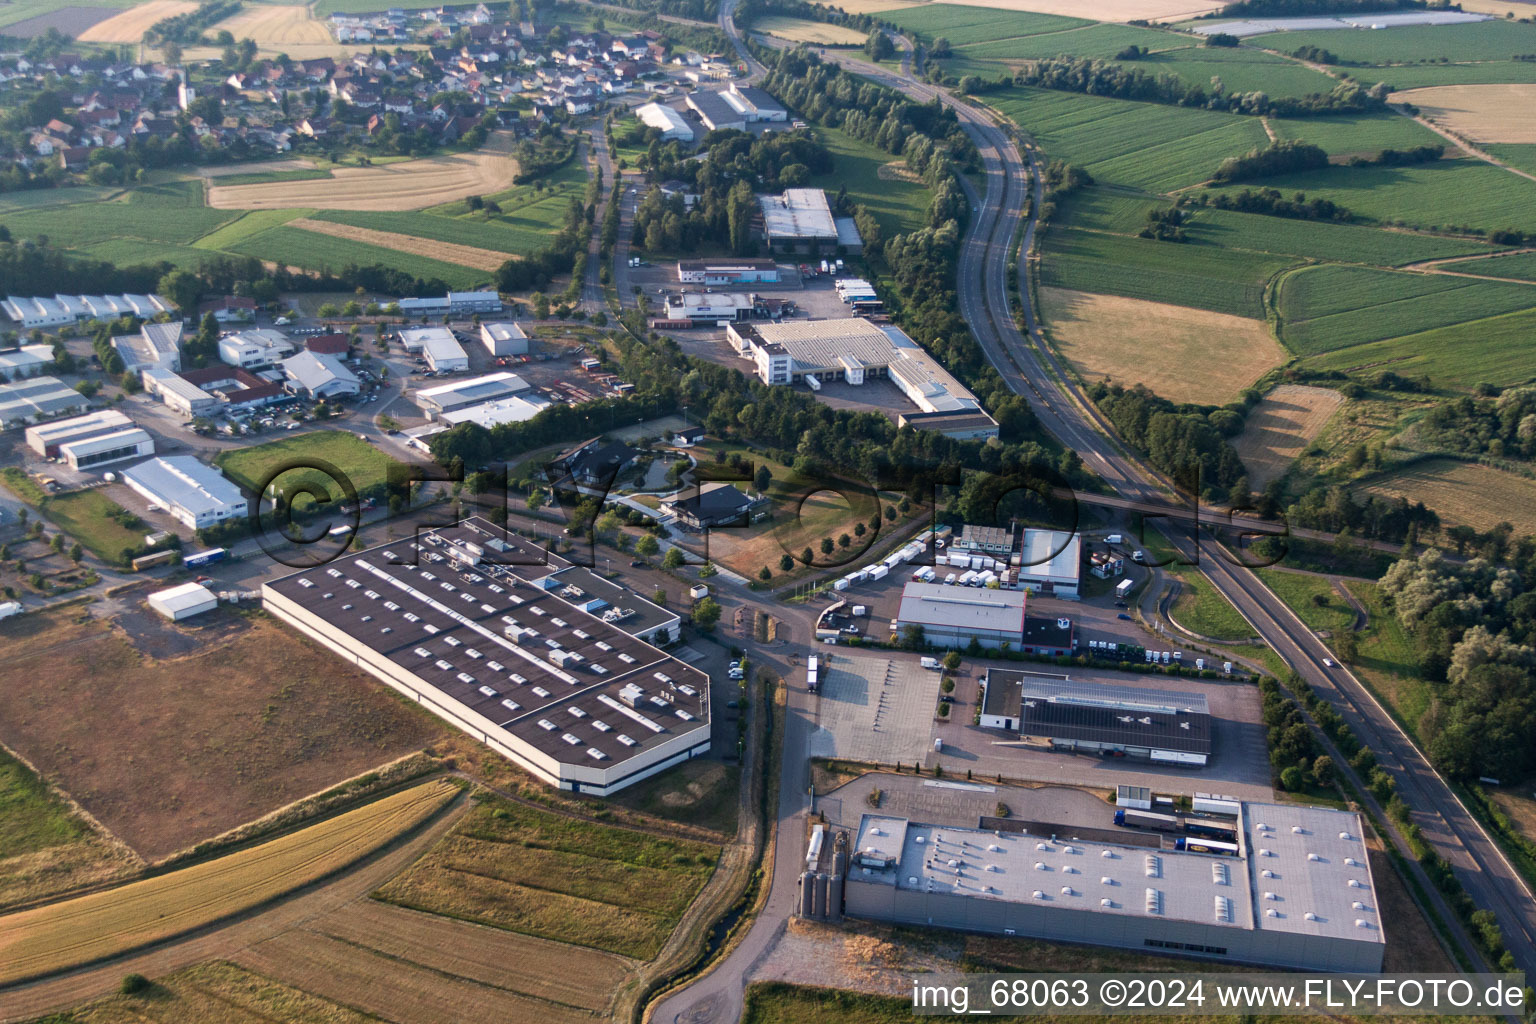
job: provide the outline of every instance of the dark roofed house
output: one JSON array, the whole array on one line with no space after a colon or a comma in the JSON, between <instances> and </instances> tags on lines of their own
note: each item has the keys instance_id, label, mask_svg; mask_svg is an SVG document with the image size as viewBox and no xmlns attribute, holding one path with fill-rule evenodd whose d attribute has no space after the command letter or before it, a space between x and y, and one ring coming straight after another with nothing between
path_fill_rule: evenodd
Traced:
<instances>
[{"instance_id":1,"label":"dark roofed house","mask_svg":"<svg viewBox=\"0 0 1536 1024\"><path fill-rule=\"evenodd\" d=\"M348 335L344 333L330 333L308 337L305 341L305 347L308 351L320 354L343 356L350 352L350 341Z\"/></svg>"},{"instance_id":2,"label":"dark roofed house","mask_svg":"<svg viewBox=\"0 0 1536 1024\"><path fill-rule=\"evenodd\" d=\"M702 484L696 492L684 496L685 491L662 503L662 510L675 516L680 523L687 528L698 530L729 523L746 523L752 512L767 501L763 496L749 496L728 482L715 481Z\"/></svg>"},{"instance_id":3,"label":"dark roofed house","mask_svg":"<svg viewBox=\"0 0 1536 1024\"><path fill-rule=\"evenodd\" d=\"M622 471L635 460L641 451L621 443L604 441L600 438L593 438L558 455L551 463L551 479L556 486L574 486L578 489L594 489L605 492Z\"/></svg>"}]
</instances>

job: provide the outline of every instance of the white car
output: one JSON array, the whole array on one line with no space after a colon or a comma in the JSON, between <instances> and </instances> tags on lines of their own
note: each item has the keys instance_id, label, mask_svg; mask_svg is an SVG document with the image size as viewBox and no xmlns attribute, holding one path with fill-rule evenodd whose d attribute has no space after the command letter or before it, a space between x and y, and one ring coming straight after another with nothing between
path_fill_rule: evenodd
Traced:
<instances>
[{"instance_id":1,"label":"white car","mask_svg":"<svg viewBox=\"0 0 1536 1024\"><path fill-rule=\"evenodd\" d=\"M1324 666L1330 668L1335 667L1334 660L1328 657L1324 657L1323 662Z\"/></svg>"},{"instance_id":2,"label":"white car","mask_svg":"<svg viewBox=\"0 0 1536 1024\"><path fill-rule=\"evenodd\" d=\"M744 674L739 669L735 669L728 672L728 677L730 680L739 681L744 679Z\"/></svg>"}]
</instances>

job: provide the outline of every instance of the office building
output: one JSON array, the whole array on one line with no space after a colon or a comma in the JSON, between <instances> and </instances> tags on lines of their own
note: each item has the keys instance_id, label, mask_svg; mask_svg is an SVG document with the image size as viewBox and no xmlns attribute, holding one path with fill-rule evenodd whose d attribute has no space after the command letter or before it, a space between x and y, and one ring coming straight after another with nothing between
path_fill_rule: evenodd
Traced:
<instances>
[{"instance_id":1,"label":"office building","mask_svg":"<svg viewBox=\"0 0 1536 1024\"><path fill-rule=\"evenodd\" d=\"M200 529L247 515L247 501L237 486L228 480L217 470L205 465L192 456L161 456L128 468L122 474L124 482L151 503L158 505L189 527Z\"/></svg>"},{"instance_id":2,"label":"office building","mask_svg":"<svg viewBox=\"0 0 1536 1024\"><path fill-rule=\"evenodd\" d=\"M701 284L709 286L760 283L777 283L780 279L779 266L771 259L736 259L728 260L691 259L677 261L678 281L683 284Z\"/></svg>"},{"instance_id":3,"label":"office building","mask_svg":"<svg viewBox=\"0 0 1536 1024\"><path fill-rule=\"evenodd\" d=\"M279 331L271 329L252 329L227 335L219 339L218 346L220 358L226 364L248 370L272 366L295 353L296 347L286 335Z\"/></svg>"}]
</instances>

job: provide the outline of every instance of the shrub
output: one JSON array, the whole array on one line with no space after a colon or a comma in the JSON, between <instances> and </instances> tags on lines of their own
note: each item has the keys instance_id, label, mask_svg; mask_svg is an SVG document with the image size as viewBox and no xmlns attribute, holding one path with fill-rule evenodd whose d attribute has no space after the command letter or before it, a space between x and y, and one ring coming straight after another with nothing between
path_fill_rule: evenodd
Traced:
<instances>
[{"instance_id":1,"label":"shrub","mask_svg":"<svg viewBox=\"0 0 1536 1024\"><path fill-rule=\"evenodd\" d=\"M122 978L119 988L120 993L127 995L137 994L151 987L151 983L147 977L138 973L129 973Z\"/></svg>"}]
</instances>

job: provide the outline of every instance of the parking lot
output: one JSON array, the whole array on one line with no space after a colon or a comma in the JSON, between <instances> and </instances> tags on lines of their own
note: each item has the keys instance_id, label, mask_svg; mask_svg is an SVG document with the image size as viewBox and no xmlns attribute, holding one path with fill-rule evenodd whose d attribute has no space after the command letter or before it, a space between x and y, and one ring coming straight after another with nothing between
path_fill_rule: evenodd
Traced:
<instances>
[{"instance_id":1,"label":"parking lot","mask_svg":"<svg viewBox=\"0 0 1536 1024\"><path fill-rule=\"evenodd\" d=\"M809 743L813 756L892 764L899 761L917 762L931 743L931 724L939 695L939 673L921 668L917 659L846 653L826 647L816 652L821 661L821 685L816 727Z\"/></svg>"}]
</instances>

